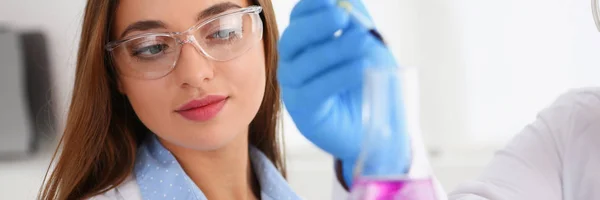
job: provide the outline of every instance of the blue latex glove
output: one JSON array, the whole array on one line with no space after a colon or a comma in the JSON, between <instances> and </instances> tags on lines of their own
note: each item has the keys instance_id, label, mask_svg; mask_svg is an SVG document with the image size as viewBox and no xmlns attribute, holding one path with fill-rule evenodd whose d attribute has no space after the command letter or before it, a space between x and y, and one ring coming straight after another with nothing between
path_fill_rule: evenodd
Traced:
<instances>
[{"instance_id":1,"label":"blue latex glove","mask_svg":"<svg viewBox=\"0 0 600 200\"><path fill-rule=\"evenodd\" d=\"M342 9L336 6L336 0L301 0L295 7L292 12L289 25L283 34L279 46L280 60L278 72L278 77L282 90L282 95L285 106L301 133L308 139L320 148L342 161L343 175L347 185L352 186L353 171L359 153L363 130L361 112L362 100L363 70L368 67L393 67L397 66L390 51L379 41L353 19ZM351 0L356 9L364 11L364 5L359 0ZM338 38L334 37L334 33L339 30L343 30L343 34Z\"/></svg>"}]
</instances>

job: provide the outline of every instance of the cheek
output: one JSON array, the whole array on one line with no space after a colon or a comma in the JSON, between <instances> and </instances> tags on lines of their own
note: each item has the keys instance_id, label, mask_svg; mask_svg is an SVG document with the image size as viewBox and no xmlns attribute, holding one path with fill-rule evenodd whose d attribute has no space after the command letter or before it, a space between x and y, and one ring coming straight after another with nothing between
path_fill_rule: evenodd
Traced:
<instances>
[{"instance_id":1,"label":"cheek","mask_svg":"<svg viewBox=\"0 0 600 200\"><path fill-rule=\"evenodd\" d=\"M170 106L172 102L170 98L174 95L170 93L165 80L143 80L124 78L122 82L124 91L136 114L144 124L147 127L151 130L161 130L167 128L162 126L168 125L170 120L169 116Z\"/></svg>"},{"instance_id":2,"label":"cheek","mask_svg":"<svg viewBox=\"0 0 600 200\"><path fill-rule=\"evenodd\" d=\"M247 52L249 53L234 63L235 67L230 67L227 74L231 74L227 81L232 83L235 93L235 98L240 105L236 108L239 112L243 112L245 116L250 117L250 121L248 123L253 119L257 112L263 99L264 95L266 80L266 76L264 56L262 52L262 48L257 48Z\"/></svg>"}]
</instances>

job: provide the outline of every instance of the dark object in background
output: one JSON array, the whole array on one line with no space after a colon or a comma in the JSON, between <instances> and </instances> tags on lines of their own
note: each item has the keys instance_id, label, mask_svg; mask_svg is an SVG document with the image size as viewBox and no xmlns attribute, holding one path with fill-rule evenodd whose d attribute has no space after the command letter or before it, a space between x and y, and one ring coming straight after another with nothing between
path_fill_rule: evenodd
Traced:
<instances>
[{"instance_id":1,"label":"dark object in background","mask_svg":"<svg viewBox=\"0 0 600 200\"><path fill-rule=\"evenodd\" d=\"M24 62L25 72L24 77L26 81L27 97L29 104L29 112L31 124L34 128L35 136L32 141L32 146L34 149L42 138L53 138L56 134L55 128L56 126L56 115L54 111L52 88L51 69L48 57L48 50L45 37L41 32L27 32L20 34L22 47L22 61Z\"/></svg>"},{"instance_id":2,"label":"dark object in background","mask_svg":"<svg viewBox=\"0 0 600 200\"><path fill-rule=\"evenodd\" d=\"M9 30L0 32L0 159L31 154L36 151L40 141L51 139L56 136L55 132L56 116L54 112L51 77L51 69L49 63L46 43L43 34L39 32L17 33Z\"/></svg>"}]
</instances>

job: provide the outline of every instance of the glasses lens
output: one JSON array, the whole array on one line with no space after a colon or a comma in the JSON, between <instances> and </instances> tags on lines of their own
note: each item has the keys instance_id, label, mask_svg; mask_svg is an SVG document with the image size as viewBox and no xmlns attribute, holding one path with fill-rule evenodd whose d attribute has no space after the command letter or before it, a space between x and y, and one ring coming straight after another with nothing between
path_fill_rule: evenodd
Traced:
<instances>
[{"instance_id":1,"label":"glasses lens","mask_svg":"<svg viewBox=\"0 0 600 200\"><path fill-rule=\"evenodd\" d=\"M131 40L121 45L112 52L118 69L123 75L147 79L153 79L162 77L169 73L173 67L179 53L179 49L176 41L174 38L167 36L146 36Z\"/></svg>"},{"instance_id":2,"label":"glasses lens","mask_svg":"<svg viewBox=\"0 0 600 200\"><path fill-rule=\"evenodd\" d=\"M261 40L263 31L262 23L258 14L252 13L238 13L221 17L201 27L195 35L201 45L205 51L207 55L213 59L220 61L227 61L235 58L245 53Z\"/></svg>"}]
</instances>

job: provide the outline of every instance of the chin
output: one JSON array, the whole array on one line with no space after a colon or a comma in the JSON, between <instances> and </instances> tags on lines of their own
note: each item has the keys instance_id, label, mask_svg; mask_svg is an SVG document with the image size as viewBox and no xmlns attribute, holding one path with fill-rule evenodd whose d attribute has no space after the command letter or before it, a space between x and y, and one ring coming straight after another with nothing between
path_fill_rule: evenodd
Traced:
<instances>
[{"instance_id":1,"label":"chin","mask_svg":"<svg viewBox=\"0 0 600 200\"><path fill-rule=\"evenodd\" d=\"M210 151L220 149L226 146L236 140L236 138L243 137L248 137L240 135L245 133L241 131L226 130L231 128L220 126L205 126L200 128L194 127L185 128L184 130L179 130L177 135L169 137L161 137L165 140L178 146L186 148L191 149L202 151Z\"/></svg>"}]
</instances>

